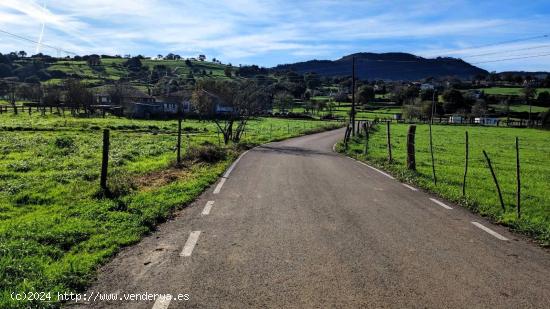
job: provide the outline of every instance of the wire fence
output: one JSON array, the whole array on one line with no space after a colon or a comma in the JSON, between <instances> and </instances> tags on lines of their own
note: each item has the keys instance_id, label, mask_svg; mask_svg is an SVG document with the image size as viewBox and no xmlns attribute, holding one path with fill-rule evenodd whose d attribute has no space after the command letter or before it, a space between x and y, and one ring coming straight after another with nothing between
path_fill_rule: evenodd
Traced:
<instances>
[{"instance_id":1,"label":"wire fence","mask_svg":"<svg viewBox=\"0 0 550 309\"><path fill-rule=\"evenodd\" d=\"M433 148L437 185L433 180L429 133L429 125L418 125L416 132L416 170L413 175L406 171L407 149L407 131L409 124L391 124L390 129L393 163L388 163L388 149L386 125L377 125L370 133L367 149L367 155L365 155L365 139L363 135L355 138L348 151L354 156L378 163L408 178L415 176L420 185L430 190L438 192L453 200L465 202L484 213L502 216L511 220L517 205L517 181L516 136L519 142L519 152L521 171L521 205L527 218L536 218L545 224L550 225L550 184L550 143L550 132L540 130L480 127L464 127L433 125ZM496 188L483 151L487 152L502 192L506 213L500 213L500 203ZM466 131L469 136L469 153L465 197L463 191L466 156Z\"/></svg>"}]
</instances>

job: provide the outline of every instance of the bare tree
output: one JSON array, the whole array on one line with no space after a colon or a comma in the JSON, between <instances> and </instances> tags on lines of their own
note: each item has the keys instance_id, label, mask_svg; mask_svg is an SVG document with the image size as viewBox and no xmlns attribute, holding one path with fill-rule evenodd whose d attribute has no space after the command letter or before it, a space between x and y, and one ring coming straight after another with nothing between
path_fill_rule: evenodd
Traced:
<instances>
[{"instance_id":1,"label":"bare tree","mask_svg":"<svg viewBox=\"0 0 550 309\"><path fill-rule=\"evenodd\" d=\"M208 79L209 80L202 80L198 82L192 96L192 101L198 111L201 115L206 116L213 120L223 135L225 144L227 144L231 141L235 142L239 142L249 119L263 110L267 109L270 102L270 97L265 88L258 86L255 82L250 80L238 82Z\"/></svg>"}]
</instances>

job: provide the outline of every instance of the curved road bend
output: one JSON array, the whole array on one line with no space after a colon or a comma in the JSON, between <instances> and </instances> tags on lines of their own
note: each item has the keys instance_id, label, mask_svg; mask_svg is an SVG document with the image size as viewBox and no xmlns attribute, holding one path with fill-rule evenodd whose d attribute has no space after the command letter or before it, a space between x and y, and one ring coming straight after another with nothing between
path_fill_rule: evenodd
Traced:
<instances>
[{"instance_id":1,"label":"curved road bend","mask_svg":"<svg viewBox=\"0 0 550 309\"><path fill-rule=\"evenodd\" d=\"M102 302L82 303L76 307L93 308L357 308L383 307L388 308L418 307L427 308L547 308L550 303L550 254L521 237L447 202L429 200L431 196L421 191L415 191L360 163L332 152L332 145L343 136L343 130L337 130L270 144L253 149L243 156L216 195L214 185L195 202L138 244L124 250L100 271L98 280L88 291L127 293L188 293L191 299L187 301Z\"/></svg>"}]
</instances>

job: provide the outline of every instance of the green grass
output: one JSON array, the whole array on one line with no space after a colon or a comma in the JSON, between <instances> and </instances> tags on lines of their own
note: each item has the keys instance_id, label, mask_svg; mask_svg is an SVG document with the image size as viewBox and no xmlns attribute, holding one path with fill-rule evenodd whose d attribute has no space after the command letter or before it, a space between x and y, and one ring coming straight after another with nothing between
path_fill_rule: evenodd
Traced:
<instances>
[{"instance_id":1,"label":"green grass","mask_svg":"<svg viewBox=\"0 0 550 309\"><path fill-rule=\"evenodd\" d=\"M134 120L113 117L103 118L77 118L23 113L18 116L0 114L0 239L0 308L15 308L26 307L39 308L58 307L60 303L13 301L10 292L68 292L83 290L94 276L95 270L123 247L137 242L171 214L174 210L191 202L209 185L213 183L239 152L240 147L228 146L227 158L214 163L188 162L185 168L174 168L176 133L176 121L156 121ZM335 127L338 123L318 121L289 121L281 119L257 119L250 122L243 142L253 145ZM184 155L186 155L188 138L192 147L207 142L220 144L215 126L210 122L185 121ZM109 188L118 195L111 198L103 198L98 187L101 157L102 128L111 128L111 145L109 167ZM162 173L173 173L177 176L160 183L154 179L163 180Z\"/></svg>"},{"instance_id":2,"label":"green grass","mask_svg":"<svg viewBox=\"0 0 550 309\"><path fill-rule=\"evenodd\" d=\"M401 113L401 107L375 107L371 109L365 109L361 106L357 106L356 117L358 119L367 119L372 120L377 119L392 119L395 113ZM351 103L345 102L340 102L335 104L335 108L332 110L331 114L337 117L342 118L349 118L349 114L351 109ZM301 104L296 104L292 109L287 111L291 111L295 113L305 113L305 109L303 108ZM330 114L326 109L312 115L313 117L317 118ZM280 112L276 107L273 112ZM321 97L314 97L318 99Z\"/></svg>"},{"instance_id":3,"label":"green grass","mask_svg":"<svg viewBox=\"0 0 550 309\"><path fill-rule=\"evenodd\" d=\"M515 95L517 96L522 95L522 89L524 88L516 87L490 87L492 88L487 88L477 89L484 91L485 94L498 95ZM541 92L546 91L550 92L550 88L537 88L537 93Z\"/></svg>"},{"instance_id":4,"label":"green grass","mask_svg":"<svg viewBox=\"0 0 550 309\"><path fill-rule=\"evenodd\" d=\"M369 153L366 158L363 153L364 147L363 138L353 140L347 152L351 156L370 162L388 170L401 179L410 182L469 208L517 231L532 236L545 245L550 245L550 156L550 132L532 129L448 126L433 126L435 162L437 177L437 187L433 182L429 144L428 125L417 125L416 148L417 173L406 171L406 143L407 125L392 125L391 130L394 164L387 163L386 133L384 126L379 126L379 130L372 135L369 144ZM515 209L516 202L515 136L519 137L520 145L522 188L522 218L517 220ZM485 149L490 157L501 187L507 212L502 211L493 180L482 153ZM462 197L462 189L465 155L465 130L469 131L470 143L470 157L467 182L466 197Z\"/></svg>"},{"instance_id":5,"label":"green grass","mask_svg":"<svg viewBox=\"0 0 550 309\"><path fill-rule=\"evenodd\" d=\"M511 105L510 107L510 111L515 112L529 112L529 105L522 104L520 105ZM534 113L539 113L548 111L549 109L548 107L532 106L531 108L531 112ZM489 105L497 111L502 112L506 112L507 107L505 105L501 104L492 104L494 105Z\"/></svg>"},{"instance_id":6,"label":"green grass","mask_svg":"<svg viewBox=\"0 0 550 309\"><path fill-rule=\"evenodd\" d=\"M59 61L51 65L48 69L50 71L58 70L68 74L76 75L84 81L93 84L99 84L103 81L113 81L128 76L129 72L122 64L128 59L115 59L102 59L101 65L96 70L89 67L85 61ZM202 73L204 69L209 75L211 70L213 77L225 78L224 70L226 65L209 62L192 61L192 66L188 67L183 60L161 60L143 59L142 64L152 70L155 65L163 65L173 70L177 69L176 74L181 76L185 76L192 70L198 70ZM46 84L57 84L61 83L62 79L51 79L43 83Z\"/></svg>"}]
</instances>

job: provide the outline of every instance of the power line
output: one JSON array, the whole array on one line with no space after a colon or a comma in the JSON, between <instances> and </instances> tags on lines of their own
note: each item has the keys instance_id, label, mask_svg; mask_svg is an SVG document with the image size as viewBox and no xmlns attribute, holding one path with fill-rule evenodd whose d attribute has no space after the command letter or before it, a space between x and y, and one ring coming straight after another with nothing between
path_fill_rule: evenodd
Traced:
<instances>
[{"instance_id":1,"label":"power line","mask_svg":"<svg viewBox=\"0 0 550 309\"><path fill-rule=\"evenodd\" d=\"M459 49L461 50L450 51L445 54L455 54L460 53L466 50L478 49L488 47L502 45L532 40L544 38L548 38L550 34L546 34L542 35L534 36L531 37L521 38L510 40L492 43L475 46Z\"/></svg>"},{"instance_id":2,"label":"power line","mask_svg":"<svg viewBox=\"0 0 550 309\"><path fill-rule=\"evenodd\" d=\"M550 56L550 53L546 53L548 54L543 54L527 56L520 57L506 58L480 62L472 63L473 64L479 64L486 63L499 62L513 60L524 59L533 58Z\"/></svg>"},{"instance_id":3,"label":"power line","mask_svg":"<svg viewBox=\"0 0 550 309\"><path fill-rule=\"evenodd\" d=\"M550 44L545 44L547 45L542 45L524 48L516 49L505 50L480 54L472 55L462 57L460 57L464 59L467 58L481 57L486 56L493 55L510 52L521 51L527 50L538 49L549 47L550 47Z\"/></svg>"},{"instance_id":4,"label":"power line","mask_svg":"<svg viewBox=\"0 0 550 309\"><path fill-rule=\"evenodd\" d=\"M59 52L63 52L67 54L71 54L75 56L77 55L76 53L69 51L50 45L39 42L35 40L24 37L7 31L0 29L0 32L11 36L20 40L26 41L32 43L37 44L41 46L50 48L55 50Z\"/></svg>"}]
</instances>

